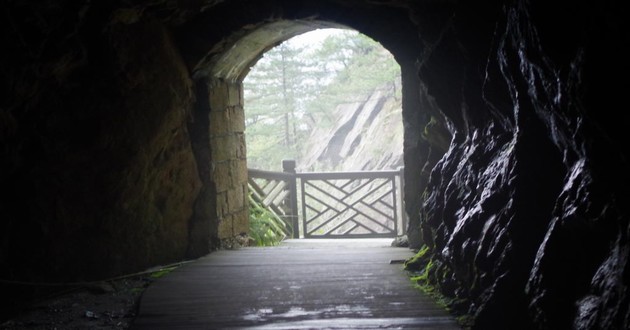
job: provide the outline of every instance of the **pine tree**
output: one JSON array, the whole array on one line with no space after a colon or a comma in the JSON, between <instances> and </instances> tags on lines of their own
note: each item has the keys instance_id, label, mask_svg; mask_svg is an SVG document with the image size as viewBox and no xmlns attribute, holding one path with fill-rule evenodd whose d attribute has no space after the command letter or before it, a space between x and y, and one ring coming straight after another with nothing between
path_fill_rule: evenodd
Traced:
<instances>
[{"instance_id":1,"label":"pine tree","mask_svg":"<svg viewBox=\"0 0 630 330\"><path fill-rule=\"evenodd\" d=\"M267 53L250 72L244 82L247 115L246 124L246 132L248 139L248 159L250 164L258 168L277 169L282 158L297 158L298 128L297 119L302 112L297 94L305 92L301 76L304 64L299 55L304 49L285 42Z\"/></svg>"},{"instance_id":2,"label":"pine tree","mask_svg":"<svg viewBox=\"0 0 630 330\"><path fill-rule=\"evenodd\" d=\"M253 68L244 81L246 118L246 129L249 167L272 170L278 170L281 159L298 159L303 146L314 127L324 128L332 126L336 117L334 112L340 104L361 101L369 96L377 88L381 88L388 84L395 87L400 84L400 68L391 55L373 40L354 31L344 31L328 36L316 50L287 41L270 50Z\"/></svg>"}]
</instances>

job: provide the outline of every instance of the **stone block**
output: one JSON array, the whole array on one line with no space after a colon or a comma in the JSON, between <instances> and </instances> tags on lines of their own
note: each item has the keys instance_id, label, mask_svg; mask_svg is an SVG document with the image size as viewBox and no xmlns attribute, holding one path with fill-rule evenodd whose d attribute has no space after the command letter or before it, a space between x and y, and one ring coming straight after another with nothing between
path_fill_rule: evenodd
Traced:
<instances>
[{"instance_id":1,"label":"stone block","mask_svg":"<svg viewBox=\"0 0 630 330\"><path fill-rule=\"evenodd\" d=\"M246 165L246 161L239 159L230 161L231 167L230 165L231 174L230 172L231 178L231 184L233 187L242 185L247 183L248 178L248 174Z\"/></svg>"},{"instance_id":2,"label":"stone block","mask_svg":"<svg viewBox=\"0 0 630 330\"><path fill-rule=\"evenodd\" d=\"M209 84L209 98L211 111L217 112L221 112L226 110L229 98L229 94L227 85L224 81L214 80Z\"/></svg>"},{"instance_id":3,"label":"stone block","mask_svg":"<svg viewBox=\"0 0 630 330\"><path fill-rule=\"evenodd\" d=\"M249 233L249 211L247 210L241 210L233 215L233 232L236 234L245 233Z\"/></svg>"},{"instance_id":4,"label":"stone block","mask_svg":"<svg viewBox=\"0 0 630 330\"><path fill-rule=\"evenodd\" d=\"M242 186L238 186L232 188L227 191L228 196L227 198L228 202L228 206L231 213L242 210L244 206L244 202L246 199L243 190Z\"/></svg>"},{"instance_id":5,"label":"stone block","mask_svg":"<svg viewBox=\"0 0 630 330\"><path fill-rule=\"evenodd\" d=\"M241 106L243 105L242 96L243 91L242 84L236 83L230 83L232 84L227 84L228 94L228 100L227 105L232 107L237 106Z\"/></svg>"},{"instance_id":6,"label":"stone block","mask_svg":"<svg viewBox=\"0 0 630 330\"><path fill-rule=\"evenodd\" d=\"M211 111L209 117L210 135L211 137L222 136L227 135L230 131L229 116L228 112L222 111Z\"/></svg>"},{"instance_id":7,"label":"stone block","mask_svg":"<svg viewBox=\"0 0 630 330\"><path fill-rule=\"evenodd\" d=\"M221 239L230 238L234 236L233 231L233 216L229 215L223 218L219 218L218 230L217 235L218 233L218 238Z\"/></svg>"},{"instance_id":8,"label":"stone block","mask_svg":"<svg viewBox=\"0 0 630 330\"><path fill-rule=\"evenodd\" d=\"M241 106L234 106L229 108L230 126L232 132L239 133L243 133L245 130L245 117L244 108Z\"/></svg>"},{"instance_id":9,"label":"stone block","mask_svg":"<svg viewBox=\"0 0 630 330\"><path fill-rule=\"evenodd\" d=\"M211 146L212 159L216 162L221 162L236 158L237 153L236 149L235 140L234 136L227 135L227 136L212 137L210 142Z\"/></svg>"},{"instance_id":10,"label":"stone block","mask_svg":"<svg viewBox=\"0 0 630 330\"><path fill-rule=\"evenodd\" d=\"M230 162L220 162L214 164L213 179L215 183L216 191L221 192L227 191L228 188L232 186L230 170Z\"/></svg>"},{"instance_id":11,"label":"stone block","mask_svg":"<svg viewBox=\"0 0 630 330\"><path fill-rule=\"evenodd\" d=\"M242 133L235 133L235 135L233 139L233 144L234 150L233 148L235 158L242 159L246 159L246 139L244 134Z\"/></svg>"},{"instance_id":12,"label":"stone block","mask_svg":"<svg viewBox=\"0 0 630 330\"><path fill-rule=\"evenodd\" d=\"M217 206L216 210L218 219L219 218L221 218L226 215L230 213L228 201L228 196L226 192L221 192L223 193L217 193L216 200L217 198Z\"/></svg>"}]
</instances>

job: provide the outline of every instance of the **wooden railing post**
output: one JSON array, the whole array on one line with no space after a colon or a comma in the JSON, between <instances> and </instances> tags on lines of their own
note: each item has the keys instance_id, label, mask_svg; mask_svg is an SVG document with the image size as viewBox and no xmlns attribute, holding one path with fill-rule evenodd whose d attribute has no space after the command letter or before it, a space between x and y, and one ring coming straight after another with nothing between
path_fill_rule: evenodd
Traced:
<instances>
[{"instance_id":1,"label":"wooden railing post","mask_svg":"<svg viewBox=\"0 0 630 330\"><path fill-rule=\"evenodd\" d=\"M406 235L407 233L407 225L408 218L407 220L407 215L404 203L404 196L405 174L404 167L399 167L399 171L400 183L398 190L400 204L400 214L402 231L402 235Z\"/></svg>"},{"instance_id":2,"label":"wooden railing post","mask_svg":"<svg viewBox=\"0 0 630 330\"><path fill-rule=\"evenodd\" d=\"M292 174L292 175L288 183L288 187L290 191L289 196L289 206L291 210L290 213L293 235L293 238L299 238L299 223L298 219L297 196L296 167L296 160L282 160L283 173Z\"/></svg>"}]
</instances>

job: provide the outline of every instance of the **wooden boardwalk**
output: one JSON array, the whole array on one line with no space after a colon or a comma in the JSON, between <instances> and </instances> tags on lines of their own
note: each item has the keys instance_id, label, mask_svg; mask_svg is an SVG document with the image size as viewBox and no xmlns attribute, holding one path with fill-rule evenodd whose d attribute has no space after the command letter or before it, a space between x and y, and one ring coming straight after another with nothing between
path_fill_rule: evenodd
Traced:
<instances>
[{"instance_id":1,"label":"wooden boardwalk","mask_svg":"<svg viewBox=\"0 0 630 330\"><path fill-rule=\"evenodd\" d=\"M409 249L388 247L391 240L374 239L364 240L320 240L289 240L280 246L271 248L247 248L236 250L215 252L195 262L185 265L151 285L143 295L138 316L134 322L133 329L389 329L459 329L455 321L429 298L412 288L412 284L399 263L389 261L405 259L413 255Z\"/></svg>"}]
</instances>

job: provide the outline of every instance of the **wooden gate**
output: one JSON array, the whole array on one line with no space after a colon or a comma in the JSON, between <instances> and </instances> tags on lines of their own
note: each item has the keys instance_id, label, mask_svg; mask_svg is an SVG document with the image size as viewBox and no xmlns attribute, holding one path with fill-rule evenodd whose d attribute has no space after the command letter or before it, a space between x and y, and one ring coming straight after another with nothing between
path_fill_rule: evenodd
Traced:
<instances>
[{"instance_id":1,"label":"wooden gate","mask_svg":"<svg viewBox=\"0 0 630 330\"><path fill-rule=\"evenodd\" d=\"M311 173L295 173L295 161L283 161L284 172L274 172L255 170L249 170L249 187L254 199L282 218L292 230L292 237L317 238L325 238L394 237L402 233L407 224L402 209L402 190L400 186L403 179L403 170L393 171Z\"/></svg>"}]
</instances>

